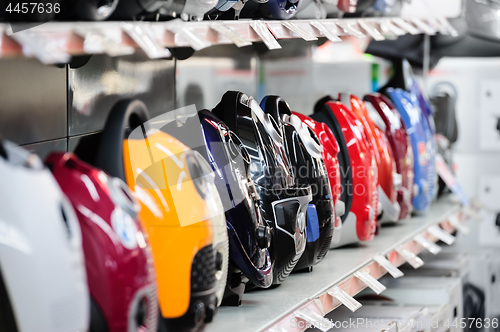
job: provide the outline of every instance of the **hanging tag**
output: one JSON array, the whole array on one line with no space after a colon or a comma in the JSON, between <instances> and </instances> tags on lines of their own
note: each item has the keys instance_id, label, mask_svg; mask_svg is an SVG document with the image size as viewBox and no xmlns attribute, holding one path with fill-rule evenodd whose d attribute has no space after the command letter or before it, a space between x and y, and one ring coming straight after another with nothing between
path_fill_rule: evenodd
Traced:
<instances>
[{"instance_id":1,"label":"hanging tag","mask_svg":"<svg viewBox=\"0 0 500 332\"><path fill-rule=\"evenodd\" d=\"M43 33L37 33L32 30L26 30L9 35L9 37L13 39L21 45L23 53L26 57L34 57L44 64L49 64L68 63L71 58L71 56L62 50L59 44L54 40L45 37Z\"/></svg>"},{"instance_id":2,"label":"hanging tag","mask_svg":"<svg viewBox=\"0 0 500 332\"><path fill-rule=\"evenodd\" d=\"M307 41L312 41L317 40L317 37L304 30L294 23L290 21L282 21L281 24L285 27L287 28L298 36Z\"/></svg>"},{"instance_id":3,"label":"hanging tag","mask_svg":"<svg viewBox=\"0 0 500 332\"><path fill-rule=\"evenodd\" d=\"M359 270L353 275L357 278L363 282L367 286L373 290L376 294L379 294L386 290L386 287L376 279L364 270Z\"/></svg>"},{"instance_id":4,"label":"hanging tag","mask_svg":"<svg viewBox=\"0 0 500 332\"><path fill-rule=\"evenodd\" d=\"M452 37L457 37L459 34L457 30L452 26L446 18L442 17L438 17L437 19L439 23L443 26Z\"/></svg>"},{"instance_id":5,"label":"hanging tag","mask_svg":"<svg viewBox=\"0 0 500 332\"><path fill-rule=\"evenodd\" d=\"M332 42L340 42L343 40L333 32L330 30L323 24L320 21L314 20L310 22L311 25L318 30L328 39Z\"/></svg>"},{"instance_id":6,"label":"hanging tag","mask_svg":"<svg viewBox=\"0 0 500 332\"><path fill-rule=\"evenodd\" d=\"M421 259L416 255L412 252L400 246L395 249L397 253L403 257L414 269L416 269L420 267L424 264L423 260Z\"/></svg>"},{"instance_id":7,"label":"hanging tag","mask_svg":"<svg viewBox=\"0 0 500 332\"><path fill-rule=\"evenodd\" d=\"M404 30L408 32L412 35L416 35L420 34L420 31L411 24L407 22L401 18L393 18L392 21Z\"/></svg>"},{"instance_id":8,"label":"hanging tag","mask_svg":"<svg viewBox=\"0 0 500 332\"><path fill-rule=\"evenodd\" d=\"M294 312L297 318L303 319L310 324L310 326L314 327L324 332L328 331L334 327L333 322L327 319L315 312L307 308L302 308Z\"/></svg>"},{"instance_id":9,"label":"hanging tag","mask_svg":"<svg viewBox=\"0 0 500 332\"><path fill-rule=\"evenodd\" d=\"M363 33L358 30L354 29L351 24L344 21L336 21L335 23L346 31L348 34L358 38L364 38L365 36Z\"/></svg>"},{"instance_id":10,"label":"hanging tag","mask_svg":"<svg viewBox=\"0 0 500 332\"><path fill-rule=\"evenodd\" d=\"M235 32L232 28L228 26L223 22L215 22L210 25L211 29L212 29L223 35L233 42L237 47L242 47L252 45L252 43L246 39Z\"/></svg>"},{"instance_id":11,"label":"hanging tag","mask_svg":"<svg viewBox=\"0 0 500 332\"><path fill-rule=\"evenodd\" d=\"M449 223L454 227L461 233L465 235L469 234L470 232L469 228L464 224L460 222L457 215L453 215L448 218Z\"/></svg>"},{"instance_id":12,"label":"hanging tag","mask_svg":"<svg viewBox=\"0 0 500 332\"><path fill-rule=\"evenodd\" d=\"M432 27L426 23L422 20L418 18L412 18L411 21L420 29L426 34L429 35L434 35L436 34L436 30Z\"/></svg>"},{"instance_id":13,"label":"hanging tag","mask_svg":"<svg viewBox=\"0 0 500 332\"><path fill-rule=\"evenodd\" d=\"M327 293L339 301L343 304L350 310L354 312L359 309L362 305L356 300L344 291L337 286L334 286L328 290Z\"/></svg>"},{"instance_id":14,"label":"hanging tag","mask_svg":"<svg viewBox=\"0 0 500 332\"><path fill-rule=\"evenodd\" d=\"M407 32L394 25L390 19L384 19L386 20L382 20L385 24L388 30L392 32L394 35L398 36L402 36L407 34Z\"/></svg>"},{"instance_id":15,"label":"hanging tag","mask_svg":"<svg viewBox=\"0 0 500 332\"><path fill-rule=\"evenodd\" d=\"M374 40L379 41L385 40L385 38L378 30L373 27L367 22L363 19L358 19L358 23Z\"/></svg>"},{"instance_id":16,"label":"hanging tag","mask_svg":"<svg viewBox=\"0 0 500 332\"><path fill-rule=\"evenodd\" d=\"M184 41L188 43L190 47L197 51L211 46L212 45L209 41L194 33L188 28L184 25L182 21L172 21L166 25L166 29L172 32L181 37Z\"/></svg>"},{"instance_id":17,"label":"hanging tag","mask_svg":"<svg viewBox=\"0 0 500 332\"><path fill-rule=\"evenodd\" d=\"M453 244L455 241L455 237L448 233L443 230L436 225L432 225L434 226L429 227L427 231L432 235L439 239L441 241L449 245Z\"/></svg>"},{"instance_id":18,"label":"hanging tag","mask_svg":"<svg viewBox=\"0 0 500 332\"><path fill-rule=\"evenodd\" d=\"M381 266L394 278L398 278L403 276L404 275L402 271L400 270L387 260L387 258L379 254L376 254L373 259Z\"/></svg>"},{"instance_id":19,"label":"hanging tag","mask_svg":"<svg viewBox=\"0 0 500 332\"><path fill-rule=\"evenodd\" d=\"M423 236L424 235L419 234L414 237L413 240L422 246L430 252L435 255L437 255L442 249L440 246Z\"/></svg>"},{"instance_id":20,"label":"hanging tag","mask_svg":"<svg viewBox=\"0 0 500 332\"><path fill-rule=\"evenodd\" d=\"M261 21L252 21L251 20L250 25L252 28L257 34L268 48L270 50L277 49L281 49L281 46L275 38L271 33L265 24Z\"/></svg>"},{"instance_id":21,"label":"hanging tag","mask_svg":"<svg viewBox=\"0 0 500 332\"><path fill-rule=\"evenodd\" d=\"M103 29L99 29L97 26L86 28L85 26L82 28L76 28L74 32L84 38L84 51L89 54L96 54L105 53L111 57L127 55L133 54L135 51L134 47L122 43L121 39L122 30L120 29L113 31Z\"/></svg>"},{"instance_id":22,"label":"hanging tag","mask_svg":"<svg viewBox=\"0 0 500 332\"><path fill-rule=\"evenodd\" d=\"M146 54L150 59L170 58L172 55L169 50L158 42L152 31L148 26L144 24L132 23L122 23L121 26L123 29L134 41Z\"/></svg>"}]
</instances>

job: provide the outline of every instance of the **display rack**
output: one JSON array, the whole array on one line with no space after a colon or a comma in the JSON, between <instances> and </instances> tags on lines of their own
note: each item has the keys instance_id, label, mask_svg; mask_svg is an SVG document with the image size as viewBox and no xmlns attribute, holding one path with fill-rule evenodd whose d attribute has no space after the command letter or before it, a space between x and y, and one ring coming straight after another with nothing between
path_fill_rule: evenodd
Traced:
<instances>
[{"instance_id":1,"label":"display rack","mask_svg":"<svg viewBox=\"0 0 500 332\"><path fill-rule=\"evenodd\" d=\"M385 227L373 241L363 243L358 246L330 251L320 264L310 273L296 273L289 276L285 283L274 289L262 290L245 293L240 307L221 307L214 321L206 327L206 332L231 331L237 325L240 332L276 331L283 332L287 331L294 332L304 331L306 326L329 323L323 317L329 312L343 304L354 310L362 306L352 297L368 286L378 293L386 288L376 280L388 272L396 278L403 275L397 267L408 261L415 269L425 263L416 255L426 249L436 254L442 249L434 243L439 240L452 244L455 238L449 234L456 229L452 225L459 225L458 218L461 209L459 205L445 198L433 204L426 215L401 221L393 226ZM435 227L441 223L443 228Z\"/></svg>"},{"instance_id":2,"label":"display rack","mask_svg":"<svg viewBox=\"0 0 500 332\"><path fill-rule=\"evenodd\" d=\"M10 24L0 24L0 58L11 57L33 57L46 64L69 63L71 56L91 54L107 54L111 56L129 55L140 49L151 59L172 57L169 48L182 47L190 47L197 51L213 45L232 44L241 47L250 45L254 42L262 42L270 49L282 48L277 40L299 38L310 41L325 37L334 42L340 41L342 36L352 36L360 38L368 36L376 40L382 40L389 36L398 36L408 34L436 34L457 35L456 31L445 18L420 18L380 17L376 18L272 21L252 20L185 22L178 19L166 22L51 22L13 33Z\"/></svg>"}]
</instances>

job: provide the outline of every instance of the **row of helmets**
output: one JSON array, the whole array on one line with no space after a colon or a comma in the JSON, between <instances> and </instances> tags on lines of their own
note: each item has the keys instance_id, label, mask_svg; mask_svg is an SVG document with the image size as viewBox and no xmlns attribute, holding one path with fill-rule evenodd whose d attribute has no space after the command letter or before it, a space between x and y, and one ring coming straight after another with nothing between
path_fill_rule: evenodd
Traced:
<instances>
[{"instance_id":1,"label":"row of helmets","mask_svg":"<svg viewBox=\"0 0 500 332\"><path fill-rule=\"evenodd\" d=\"M429 208L436 179L433 160L435 152L434 125L430 109L416 82L412 81L408 91L398 88L384 88L384 94L369 94L363 99L347 94L324 98L317 102L310 117L292 111L281 97L267 96L259 103L242 92L228 91L211 111L203 110L190 115L174 112L174 122L168 114L150 119L145 105L139 100L122 100L114 106L101 133L82 137L73 153L53 153L46 157L44 166L37 157L5 140L0 145L0 177L4 185L0 191L0 301L3 309L0 329L24 331L86 330L90 326L90 331L188 330L199 329L212 320L219 304L240 305L245 288L265 288L282 283L292 271L309 270L323 259L330 248L373 239L381 221L393 222L407 218L411 212L423 213Z\"/></svg>"},{"instance_id":2,"label":"row of helmets","mask_svg":"<svg viewBox=\"0 0 500 332\"><path fill-rule=\"evenodd\" d=\"M309 0L202 0L178 0L174 1L146 0L107 0L103 1L85 0L66 2L59 0L48 0L34 11L16 2L12 3L6 10L4 19L10 21L48 21L54 19L63 20L89 20L93 21L112 20L149 20L164 20L179 17L184 20L222 19L229 20L246 18L290 19L294 17L312 19L331 17L338 18L342 12L352 16L381 15L387 13L396 14L396 10L401 7L402 0L323 0L319 1Z\"/></svg>"}]
</instances>

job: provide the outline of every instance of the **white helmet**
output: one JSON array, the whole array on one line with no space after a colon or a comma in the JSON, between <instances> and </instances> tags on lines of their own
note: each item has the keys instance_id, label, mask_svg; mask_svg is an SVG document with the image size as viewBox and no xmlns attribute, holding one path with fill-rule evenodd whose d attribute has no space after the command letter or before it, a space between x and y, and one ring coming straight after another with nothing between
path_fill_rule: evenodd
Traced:
<instances>
[{"instance_id":1,"label":"white helmet","mask_svg":"<svg viewBox=\"0 0 500 332\"><path fill-rule=\"evenodd\" d=\"M89 300L81 241L81 231L75 213L66 197L62 193L50 171L44 168L42 163L38 157L7 141L0 141L0 218L0 318L0 330L35 331L72 331L84 331L88 330L90 304Z\"/></svg>"}]
</instances>

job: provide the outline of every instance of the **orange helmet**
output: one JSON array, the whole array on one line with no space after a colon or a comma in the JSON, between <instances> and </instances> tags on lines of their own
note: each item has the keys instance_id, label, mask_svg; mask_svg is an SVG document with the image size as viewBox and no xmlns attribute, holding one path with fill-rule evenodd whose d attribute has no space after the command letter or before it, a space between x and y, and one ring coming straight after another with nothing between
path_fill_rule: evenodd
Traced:
<instances>
[{"instance_id":1,"label":"orange helmet","mask_svg":"<svg viewBox=\"0 0 500 332\"><path fill-rule=\"evenodd\" d=\"M216 310L217 268L222 269L221 264L216 264L217 254L213 246L214 233L213 224L225 226L220 200L215 188L208 183L206 177L206 161L196 152L189 149L179 141L166 133L148 128L149 118L145 104L137 100L125 101L117 103L108 117L104 131L100 136L92 163L112 175L123 179L132 190L141 204L139 219L148 233L153 255L158 287L158 299L163 323L173 330L185 328L198 328L206 322L210 322ZM80 141L78 150L85 154L89 144L82 146ZM225 238L227 250L227 232ZM126 127L135 128L131 131ZM221 229L216 229L217 235Z\"/></svg>"}]
</instances>

